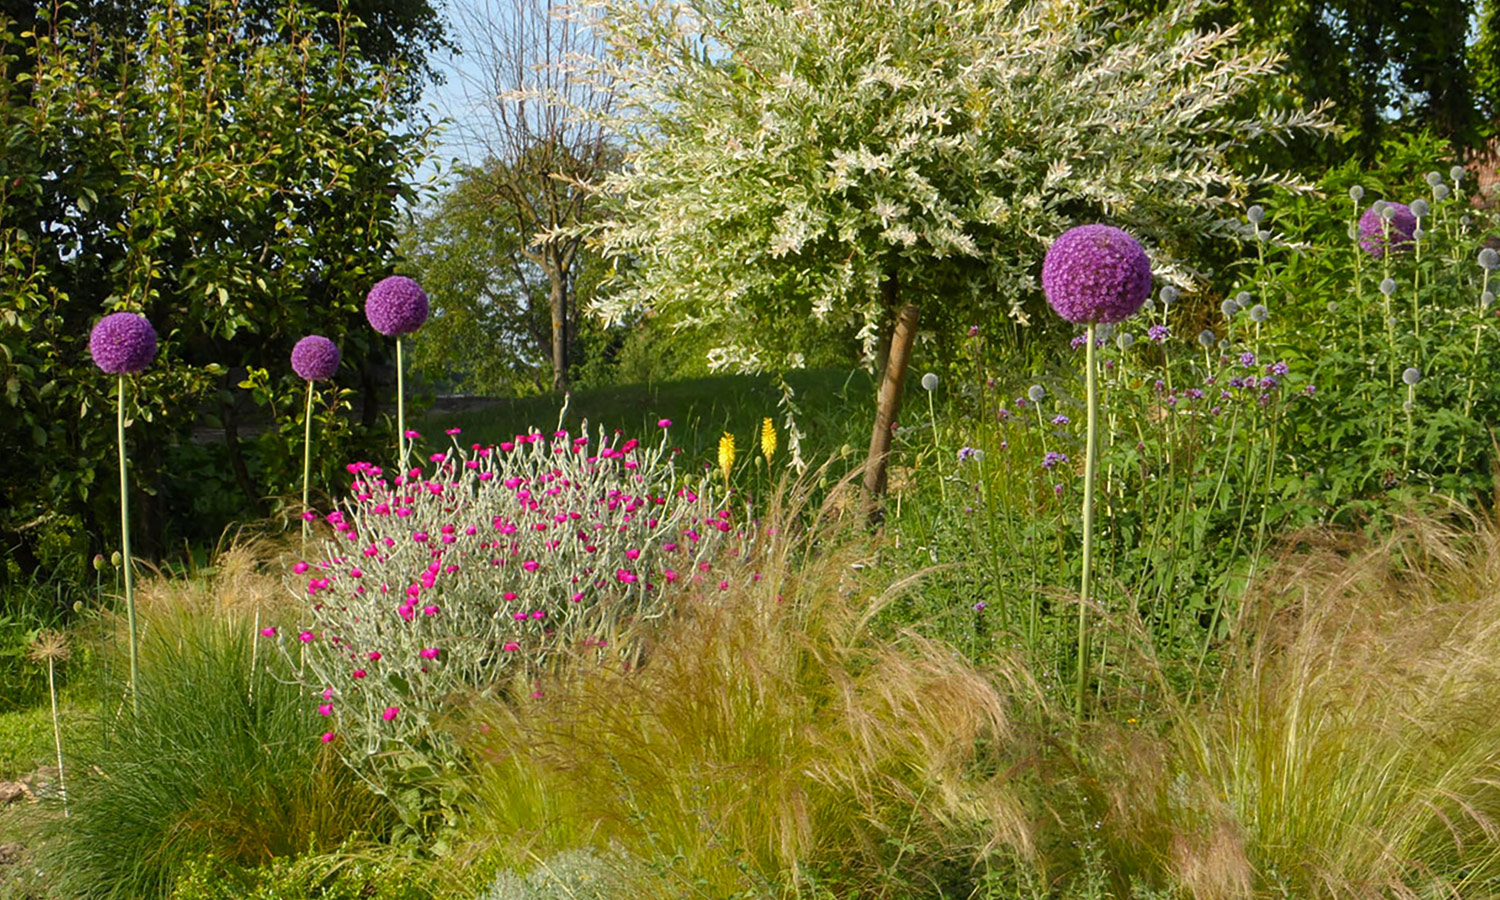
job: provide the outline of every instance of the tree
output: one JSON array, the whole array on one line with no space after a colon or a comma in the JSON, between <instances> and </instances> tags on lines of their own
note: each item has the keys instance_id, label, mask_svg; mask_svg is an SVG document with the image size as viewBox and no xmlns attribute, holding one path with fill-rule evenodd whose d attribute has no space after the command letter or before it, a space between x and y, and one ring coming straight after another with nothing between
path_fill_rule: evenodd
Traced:
<instances>
[{"instance_id":1,"label":"tree","mask_svg":"<svg viewBox=\"0 0 1500 900\"><path fill-rule=\"evenodd\" d=\"M1249 140L1323 126L1316 113L1238 117L1224 113L1229 104L1276 73L1273 53L1235 46L1235 28L1195 31L1189 26L1203 4L1179 1L1160 17L1108 21L1083 0L960 2L953 0L873 0L856 4L696 0L645 4L629 0L599 0L599 27L608 48L597 74L616 85L617 104L605 121L630 143L626 167L602 185L615 213L597 232L603 250L636 258L638 277L599 310L614 318L635 306L677 310L689 320L729 327L738 337L713 352L715 365L747 371L795 364L808 326L848 328L859 335L868 362L898 321L909 335L920 315L942 327L981 321L997 312L1025 324L1039 302L1036 276L1045 245L1072 223L1101 219L1133 230L1154 253L1157 273L1189 285L1196 278L1187 254L1199 241L1233 233L1232 215L1248 189L1279 178L1233 172L1225 152ZM892 341L865 478L872 499L883 493L886 456L905 372L900 343Z\"/></svg>"},{"instance_id":2,"label":"tree","mask_svg":"<svg viewBox=\"0 0 1500 900\"><path fill-rule=\"evenodd\" d=\"M231 0L175 0L158 5L138 37L106 36L94 23L43 17L27 42L2 21L0 104L0 244L0 451L24 474L0 485L0 540L34 559L51 540L77 555L109 528L112 491L95 489L95 480L109 471L113 422L102 382L85 351L90 325L106 312L124 309L145 314L163 335L163 352L139 384L132 462L144 495L131 505L150 526L139 533L160 536L169 515L198 537L296 484L295 445L272 427L257 441L258 459L247 459L238 436L236 384L247 372L266 371L256 396L283 409L295 403L296 380L286 365L291 345L308 332L321 332L344 345L343 389L370 379L384 349L362 324L361 301L371 282L390 270L401 203L416 199L409 182L422 157L427 132L399 101L404 82L338 42L325 40L327 18L290 0L280 8L274 37L255 27ZM207 416L223 426L224 463L205 465L185 450L190 429ZM345 449L359 444L360 431L337 416L323 446L324 485ZM30 68L26 82L10 77L11 63Z\"/></svg>"},{"instance_id":3,"label":"tree","mask_svg":"<svg viewBox=\"0 0 1500 900\"><path fill-rule=\"evenodd\" d=\"M619 156L596 119L610 110L611 94L608 82L580 76L574 61L595 51L595 33L586 23L565 14L556 0L501 0L470 11L463 17L471 39L469 51L484 74L474 90L483 96L480 107L488 119L468 137L482 147L485 195L475 198L486 205L498 225L522 238L515 248L545 279L549 315L551 387L558 392L567 388L570 368L569 348L574 345L576 270L583 239L575 228L590 217L592 195L587 187L617 164Z\"/></svg>"}]
</instances>

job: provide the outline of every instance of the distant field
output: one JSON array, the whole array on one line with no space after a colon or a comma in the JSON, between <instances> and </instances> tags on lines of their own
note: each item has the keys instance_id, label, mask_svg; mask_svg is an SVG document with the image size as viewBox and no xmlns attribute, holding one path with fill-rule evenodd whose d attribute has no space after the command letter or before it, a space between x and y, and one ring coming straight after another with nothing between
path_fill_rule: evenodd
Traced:
<instances>
[{"instance_id":1,"label":"distant field","mask_svg":"<svg viewBox=\"0 0 1500 900\"><path fill-rule=\"evenodd\" d=\"M654 434L659 419L672 420L674 441L692 456L709 451L725 430L735 434L742 447L752 446L763 417L771 416L781 431L782 415L776 407L781 395L770 376L729 375L660 383L616 386L572 393L564 426L575 430L586 420L591 431L601 426L639 437ZM875 390L872 375L862 370L807 370L788 374L800 409L799 426L804 434L804 457L812 462L838 450L845 442L861 449L867 444ZM444 429L461 427L466 442L499 442L534 426L548 431L556 426L561 402L551 395L513 399L479 398L444 400L415 419L414 427L432 441L441 437Z\"/></svg>"}]
</instances>

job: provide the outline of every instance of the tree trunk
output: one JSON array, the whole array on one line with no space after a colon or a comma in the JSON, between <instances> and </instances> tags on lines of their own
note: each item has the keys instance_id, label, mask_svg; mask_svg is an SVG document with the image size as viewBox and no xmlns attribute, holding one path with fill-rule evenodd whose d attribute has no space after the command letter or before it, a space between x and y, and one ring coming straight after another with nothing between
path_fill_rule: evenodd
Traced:
<instances>
[{"instance_id":1,"label":"tree trunk","mask_svg":"<svg viewBox=\"0 0 1500 900\"><path fill-rule=\"evenodd\" d=\"M877 398L877 408L863 481L866 522L872 526L878 525L883 517L882 502L887 489L888 475L887 470L893 430L899 414L909 358L919 319L919 308L913 304L906 304L897 314ZM896 308L898 284L895 272L890 270L882 284L882 298L887 308Z\"/></svg>"},{"instance_id":2,"label":"tree trunk","mask_svg":"<svg viewBox=\"0 0 1500 900\"><path fill-rule=\"evenodd\" d=\"M567 274L556 257L552 256L548 267L551 320L552 366L553 370L552 389L556 392L564 392L568 386L567 298L566 283Z\"/></svg>"}]
</instances>

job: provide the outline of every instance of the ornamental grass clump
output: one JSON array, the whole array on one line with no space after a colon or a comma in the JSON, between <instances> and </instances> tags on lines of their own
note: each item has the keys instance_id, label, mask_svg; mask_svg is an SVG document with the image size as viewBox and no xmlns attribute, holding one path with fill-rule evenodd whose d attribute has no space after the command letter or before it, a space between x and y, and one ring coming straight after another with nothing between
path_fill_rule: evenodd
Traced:
<instances>
[{"instance_id":1,"label":"ornamental grass clump","mask_svg":"<svg viewBox=\"0 0 1500 900\"><path fill-rule=\"evenodd\" d=\"M1087 404L1087 425L1084 475L1082 571L1077 639L1075 712L1081 716L1086 682L1087 646L1087 618L1091 586L1093 534L1093 496L1098 427L1097 348L1096 334L1099 323L1119 323L1135 313L1150 297L1152 276L1149 259L1137 239L1117 228L1098 224L1075 227L1061 234L1048 250L1043 262L1042 281L1048 303L1057 314L1069 322L1086 325L1085 373Z\"/></svg>"},{"instance_id":2,"label":"ornamental grass clump","mask_svg":"<svg viewBox=\"0 0 1500 900\"><path fill-rule=\"evenodd\" d=\"M632 627L669 614L662 590L673 583L711 580L713 549L734 527L727 511L714 512L706 496L706 475L690 480L677 470L665 428L659 443L651 449L618 436L527 433L495 446L457 447L429 456L429 467L393 477L366 461L349 464L351 500L325 517L333 532L313 559L294 564L291 588L305 600L304 622L295 633L271 635L297 663L304 686L315 695L325 724L322 736L357 766L386 751L403 750L434 762L453 762L454 750L433 727L456 697L472 692L529 690L522 683L542 663L566 648L628 652Z\"/></svg>"},{"instance_id":3,"label":"ornamental grass clump","mask_svg":"<svg viewBox=\"0 0 1500 900\"><path fill-rule=\"evenodd\" d=\"M135 626L134 579L129 536L129 495L128 468L125 444L125 394L126 376L137 374L145 370L155 358L158 345L157 334L148 320L134 313L120 312L103 317L95 326L90 337L90 353L96 365L105 373L117 375L117 439L120 483L121 547L126 605L129 627L130 685L136 684L138 673L137 650L137 631ZM132 689L132 703L136 703Z\"/></svg>"}]
</instances>

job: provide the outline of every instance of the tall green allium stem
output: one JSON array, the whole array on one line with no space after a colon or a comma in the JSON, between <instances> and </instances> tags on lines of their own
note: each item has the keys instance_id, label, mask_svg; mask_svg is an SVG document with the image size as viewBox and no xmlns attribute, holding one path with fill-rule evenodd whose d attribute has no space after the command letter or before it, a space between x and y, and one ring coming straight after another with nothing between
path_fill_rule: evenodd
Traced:
<instances>
[{"instance_id":1,"label":"tall green allium stem","mask_svg":"<svg viewBox=\"0 0 1500 900\"><path fill-rule=\"evenodd\" d=\"M65 776L64 762L55 676L55 659L50 656L47 660L48 672L48 680L54 736L57 759L59 792L63 805L64 818L69 817Z\"/></svg>"},{"instance_id":2,"label":"tall green allium stem","mask_svg":"<svg viewBox=\"0 0 1500 900\"><path fill-rule=\"evenodd\" d=\"M312 408L314 393L314 382L310 379L307 384L307 395L305 407L304 459L303 472L302 505L303 518L302 537L304 548L309 537L310 523L306 517L309 506L310 460L312 413Z\"/></svg>"},{"instance_id":3,"label":"tall green allium stem","mask_svg":"<svg viewBox=\"0 0 1500 900\"><path fill-rule=\"evenodd\" d=\"M942 461L942 452L939 445L934 403L932 390L927 390L927 397L929 404L930 421L933 438L933 444L936 457L936 465L938 473L941 495L946 507L947 500Z\"/></svg>"},{"instance_id":4,"label":"tall green allium stem","mask_svg":"<svg viewBox=\"0 0 1500 900\"><path fill-rule=\"evenodd\" d=\"M1476 305L1476 320L1474 342L1470 364L1467 390L1463 411L1464 418L1468 417L1472 408L1473 399L1476 382L1477 361L1480 350L1484 319L1484 309L1483 294L1488 291L1489 269L1483 269L1480 297ZM1457 463L1461 467L1464 461L1466 447L1465 443L1460 443Z\"/></svg>"},{"instance_id":5,"label":"tall green allium stem","mask_svg":"<svg viewBox=\"0 0 1500 900\"><path fill-rule=\"evenodd\" d=\"M1090 322L1087 327L1086 362L1087 417L1084 473L1082 569L1078 628L1075 714L1081 718L1083 714L1088 653L1087 617L1091 594L1093 543L1093 496L1096 461L1098 400L1096 346L1096 323Z\"/></svg>"},{"instance_id":6,"label":"tall green allium stem","mask_svg":"<svg viewBox=\"0 0 1500 900\"><path fill-rule=\"evenodd\" d=\"M402 355L402 340L397 336L396 341L397 381L398 385L397 400L397 416L398 452L399 468L398 477L404 476L407 468L408 450L404 420L404 369Z\"/></svg>"},{"instance_id":7,"label":"tall green allium stem","mask_svg":"<svg viewBox=\"0 0 1500 900\"><path fill-rule=\"evenodd\" d=\"M122 561L128 625L130 677L129 683L133 712L139 713L137 690L138 681L137 630L133 589L133 566L130 547L127 459L125 445L125 378L123 374L118 377L117 428L118 455L120 479L120 500L122 535Z\"/></svg>"}]
</instances>

